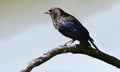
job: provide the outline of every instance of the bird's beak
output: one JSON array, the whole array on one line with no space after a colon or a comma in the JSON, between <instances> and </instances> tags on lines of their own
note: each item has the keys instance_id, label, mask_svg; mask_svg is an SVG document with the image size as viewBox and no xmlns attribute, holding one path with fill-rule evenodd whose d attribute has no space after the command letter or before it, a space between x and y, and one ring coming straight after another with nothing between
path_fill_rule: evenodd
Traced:
<instances>
[{"instance_id":1,"label":"bird's beak","mask_svg":"<svg viewBox=\"0 0 120 72\"><path fill-rule=\"evenodd\" d=\"M43 12L46 14L50 14L50 12L48 10L47 12Z\"/></svg>"}]
</instances>

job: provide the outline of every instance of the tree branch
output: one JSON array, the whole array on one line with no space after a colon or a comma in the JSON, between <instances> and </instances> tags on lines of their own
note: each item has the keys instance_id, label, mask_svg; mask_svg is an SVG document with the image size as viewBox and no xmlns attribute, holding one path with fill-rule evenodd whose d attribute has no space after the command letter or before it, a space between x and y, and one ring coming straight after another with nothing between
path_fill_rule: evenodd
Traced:
<instances>
[{"instance_id":1,"label":"tree branch","mask_svg":"<svg viewBox=\"0 0 120 72\"><path fill-rule=\"evenodd\" d=\"M45 53L41 56L31 61L24 66L26 67L22 67L24 68L19 72L31 72L31 71L33 68L38 66L47 61L53 57L59 54L66 53L80 54L84 54L98 59L103 61L114 66L118 68L120 68L120 60L114 57L102 52L101 50L99 53L94 49L91 47L87 47L79 45L70 45L68 46L60 46L51 50L46 53Z\"/></svg>"}]
</instances>

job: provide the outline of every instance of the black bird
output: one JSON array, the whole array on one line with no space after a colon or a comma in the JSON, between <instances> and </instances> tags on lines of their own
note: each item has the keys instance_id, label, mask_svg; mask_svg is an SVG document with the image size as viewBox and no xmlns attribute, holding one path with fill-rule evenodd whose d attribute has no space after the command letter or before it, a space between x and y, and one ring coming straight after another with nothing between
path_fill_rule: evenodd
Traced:
<instances>
[{"instance_id":1,"label":"black bird","mask_svg":"<svg viewBox=\"0 0 120 72\"><path fill-rule=\"evenodd\" d=\"M65 44L65 45L70 42L72 43L76 40L80 41L80 44L86 46L90 46L90 43L89 42L91 42L91 44L95 47L97 51L99 51L97 47L94 43L93 41L94 41L90 36L88 31L75 17L67 13L61 9L56 7L50 9L46 12L45 13L45 14L49 14L51 16L54 27L61 33L65 36L70 38L73 39Z\"/></svg>"}]
</instances>

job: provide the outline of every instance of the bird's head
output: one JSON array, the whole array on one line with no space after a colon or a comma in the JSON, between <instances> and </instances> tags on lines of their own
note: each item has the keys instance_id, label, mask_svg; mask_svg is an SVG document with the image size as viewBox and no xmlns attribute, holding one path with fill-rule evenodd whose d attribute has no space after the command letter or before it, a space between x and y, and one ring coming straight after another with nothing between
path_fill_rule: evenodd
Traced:
<instances>
[{"instance_id":1,"label":"bird's head","mask_svg":"<svg viewBox=\"0 0 120 72\"><path fill-rule=\"evenodd\" d=\"M61 18L59 17L63 16L67 14L61 9L57 7L55 7L50 9L46 12L43 13L48 14L52 17L52 19Z\"/></svg>"}]
</instances>

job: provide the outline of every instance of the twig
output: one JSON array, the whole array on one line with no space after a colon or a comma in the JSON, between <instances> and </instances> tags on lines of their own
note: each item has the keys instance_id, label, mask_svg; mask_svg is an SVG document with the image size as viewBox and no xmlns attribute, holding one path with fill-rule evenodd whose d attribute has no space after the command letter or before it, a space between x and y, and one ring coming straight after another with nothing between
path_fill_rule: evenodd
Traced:
<instances>
[{"instance_id":1,"label":"twig","mask_svg":"<svg viewBox=\"0 0 120 72\"><path fill-rule=\"evenodd\" d=\"M104 53L102 51L98 52L100 53L96 52L96 50L91 47L87 47L78 45L70 45L68 46L58 46L58 47L51 50L45 53L41 56L31 61L24 66L26 67L22 67L24 68L19 72L31 72L31 71L33 68L38 66L47 61L53 57L59 54L66 53L80 54L84 54L98 59L110 64L118 68L120 68L120 60L114 57Z\"/></svg>"}]
</instances>

